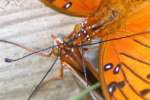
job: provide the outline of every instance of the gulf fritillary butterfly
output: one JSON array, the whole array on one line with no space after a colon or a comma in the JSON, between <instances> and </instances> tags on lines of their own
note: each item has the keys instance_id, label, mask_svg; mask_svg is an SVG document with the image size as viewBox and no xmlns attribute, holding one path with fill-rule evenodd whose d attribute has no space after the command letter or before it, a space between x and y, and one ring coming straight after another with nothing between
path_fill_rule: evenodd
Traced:
<instances>
[{"instance_id":1,"label":"gulf fritillary butterfly","mask_svg":"<svg viewBox=\"0 0 150 100\"><path fill-rule=\"evenodd\" d=\"M74 32L77 34L88 34L89 38L93 39L98 36L104 43L101 44L100 47L101 50L99 56L99 70L97 80L100 78L100 82L102 85L102 89L106 100L137 100L150 99L150 57L148 56L150 53L150 22L150 0L85 0L42 0L46 5L56 10L69 15L81 17L86 17L86 20L82 26L80 27L78 32ZM93 72L96 78L97 75ZM83 41L86 39L82 37Z\"/></svg>"},{"instance_id":2,"label":"gulf fritillary butterfly","mask_svg":"<svg viewBox=\"0 0 150 100\"><path fill-rule=\"evenodd\" d=\"M85 17L85 21L83 23L76 25L74 31L68 37L64 38L64 42L59 41L55 36L52 36L56 42L57 46L50 47L39 51L33 52L46 56L46 54L40 53L38 52L53 48L53 53L61 57L62 65L66 64L70 65L73 70L82 77L86 76L86 72L83 76L83 68L79 67L83 65L90 71L87 76L91 78L88 81L92 82L92 78L95 78L96 81L100 81L101 87L106 100L144 100L150 99L150 57L148 56L150 53L149 49L150 47L149 43L150 43L150 0L85 0L42 0L43 3L52 8L56 10L69 15L81 17ZM95 44L100 44L99 49L100 47L99 60L99 68L97 72L91 63L84 58L82 54L84 50L79 48L88 45L92 45ZM0 41L3 42L10 43L21 47L30 51L34 51L25 47L6 41ZM94 38L100 38L101 40L100 42L90 43ZM4 59L8 62L17 61L23 58L20 58L15 60L9 59ZM47 72L41 81L37 87L38 88L41 83L44 79L47 74ZM54 48L58 46L60 48ZM52 69L50 68L48 72ZM31 94L30 99L33 94ZM34 53L28 54L30 55Z\"/></svg>"}]
</instances>

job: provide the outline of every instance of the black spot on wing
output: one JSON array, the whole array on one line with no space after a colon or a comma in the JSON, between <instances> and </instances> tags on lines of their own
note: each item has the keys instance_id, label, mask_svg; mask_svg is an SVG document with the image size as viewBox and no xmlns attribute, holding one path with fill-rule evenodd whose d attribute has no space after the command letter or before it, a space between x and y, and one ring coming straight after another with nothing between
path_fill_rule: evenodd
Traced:
<instances>
[{"instance_id":1,"label":"black spot on wing","mask_svg":"<svg viewBox=\"0 0 150 100\"><path fill-rule=\"evenodd\" d=\"M67 2L64 6L63 8L65 9L69 9L72 5L72 2Z\"/></svg>"},{"instance_id":2,"label":"black spot on wing","mask_svg":"<svg viewBox=\"0 0 150 100\"><path fill-rule=\"evenodd\" d=\"M118 83L117 86L119 88L123 88L125 85L125 83L126 82L122 81Z\"/></svg>"},{"instance_id":3,"label":"black spot on wing","mask_svg":"<svg viewBox=\"0 0 150 100\"><path fill-rule=\"evenodd\" d=\"M114 91L115 93L116 88L120 88L119 89L124 87L125 86L125 82L123 81L119 82L111 82L108 86L108 91L111 97L112 96L113 96Z\"/></svg>"},{"instance_id":4,"label":"black spot on wing","mask_svg":"<svg viewBox=\"0 0 150 100\"><path fill-rule=\"evenodd\" d=\"M143 96L144 96L149 93L150 93L150 89L145 89L141 91L140 90L140 95Z\"/></svg>"},{"instance_id":5,"label":"black spot on wing","mask_svg":"<svg viewBox=\"0 0 150 100\"><path fill-rule=\"evenodd\" d=\"M116 87L116 82L113 82L109 84L108 87L108 91L111 97L112 96L113 96L114 91L115 93Z\"/></svg>"},{"instance_id":6,"label":"black spot on wing","mask_svg":"<svg viewBox=\"0 0 150 100\"><path fill-rule=\"evenodd\" d=\"M104 71L107 71L113 68L113 64L112 63L108 63L104 65Z\"/></svg>"},{"instance_id":7,"label":"black spot on wing","mask_svg":"<svg viewBox=\"0 0 150 100\"><path fill-rule=\"evenodd\" d=\"M119 73L119 72L121 65L122 64L118 64L114 69L113 73L115 74Z\"/></svg>"}]
</instances>

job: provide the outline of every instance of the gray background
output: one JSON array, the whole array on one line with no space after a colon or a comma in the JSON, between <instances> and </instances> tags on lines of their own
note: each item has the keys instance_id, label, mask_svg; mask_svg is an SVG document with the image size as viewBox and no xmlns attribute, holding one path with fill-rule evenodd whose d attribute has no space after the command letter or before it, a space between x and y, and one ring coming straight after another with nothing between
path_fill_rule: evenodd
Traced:
<instances>
[{"instance_id":1,"label":"gray background","mask_svg":"<svg viewBox=\"0 0 150 100\"><path fill-rule=\"evenodd\" d=\"M63 15L52 10L46 7L38 0L0 0L0 39L3 39L15 42L31 48L38 49L42 48L47 47L52 43L50 36L52 33L56 35L59 34L65 34L70 33L72 29L74 24L80 22L81 19ZM26 100L36 85L41 79L41 78L48 69L55 58L48 58L42 57L35 55L29 57L23 60L13 63L9 64L4 62L5 57L11 58L15 58L20 57L28 53L28 52L17 47L7 44L0 43L0 100ZM70 72L65 72L65 79L56 81L50 81L51 78L57 74L57 70L60 66L59 61L53 70L53 72L47 77L47 81L43 85L39 91L34 97L33 100L70 100L73 96L78 94L81 90L79 85L76 83L75 79Z\"/></svg>"}]
</instances>

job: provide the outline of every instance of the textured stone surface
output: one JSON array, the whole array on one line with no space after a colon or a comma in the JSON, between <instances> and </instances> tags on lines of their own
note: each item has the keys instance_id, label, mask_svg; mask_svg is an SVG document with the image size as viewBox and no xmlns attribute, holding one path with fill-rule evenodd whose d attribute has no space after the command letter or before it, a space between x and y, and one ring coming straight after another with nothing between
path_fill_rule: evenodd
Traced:
<instances>
[{"instance_id":1,"label":"textured stone surface","mask_svg":"<svg viewBox=\"0 0 150 100\"><path fill-rule=\"evenodd\" d=\"M62 34L66 34L72 30L74 24L79 22L78 19L66 16L62 14L54 12L54 11L47 8L41 3L37 0L0 0L0 39L3 39L15 42L31 48L38 49L42 48L47 47L52 44L52 40L50 38L50 34L56 34L54 35ZM33 55L25 59L9 64L4 62L4 57L13 58L17 58L22 56L29 53L28 52L17 47L7 44L0 43L0 100L27 100L27 98L30 94L36 85L41 79L41 78L48 69L53 62L54 58L48 58L42 57L35 55ZM56 81L48 81L56 74L56 70L60 67L59 60L57 64L47 78L47 82L44 83L41 88L38 92L33 98L33 100L66 100L79 93L80 87L76 83L73 77L70 72L65 74L65 79Z\"/></svg>"}]
</instances>

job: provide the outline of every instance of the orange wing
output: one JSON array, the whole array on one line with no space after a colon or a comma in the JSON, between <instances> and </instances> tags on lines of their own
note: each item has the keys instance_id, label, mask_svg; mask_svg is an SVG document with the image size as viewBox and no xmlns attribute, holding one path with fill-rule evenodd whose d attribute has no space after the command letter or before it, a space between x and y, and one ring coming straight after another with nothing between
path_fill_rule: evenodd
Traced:
<instances>
[{"instance_id":1,"label":"orange wing","mask_svg":"<svg viewBox=\"0 0 150 100\"><path fill-rule=\"evenodd\" d=\"M124 38L107 42L101 45L100 62L100 74L102 86L103 91L106 98L106 100L141 100L146 99L150 100L150 2L149 2L140 7L135 11L131 17L130 15L125 24L124 25L122 25L126 27L122 27L115 32L117 33L112 33L103 38L103 40L107 40L131 35L139 33L141 33L141 35L137 35L132 37Z\"/></svg>"},{"instance_id":2,"label":"orange wing","mask_svg":"<svg viewBox=\"0 0 150 100\"><path fill-rule=\"evenodd\" d=\"M75 16L86 17L91 15L95 13L98 8L100 4L101 0L42 0L42 2L43 2L48 6L55 9L56 10L60 12L62 12L69 15Z\"/></svg>"}]
</instances>

